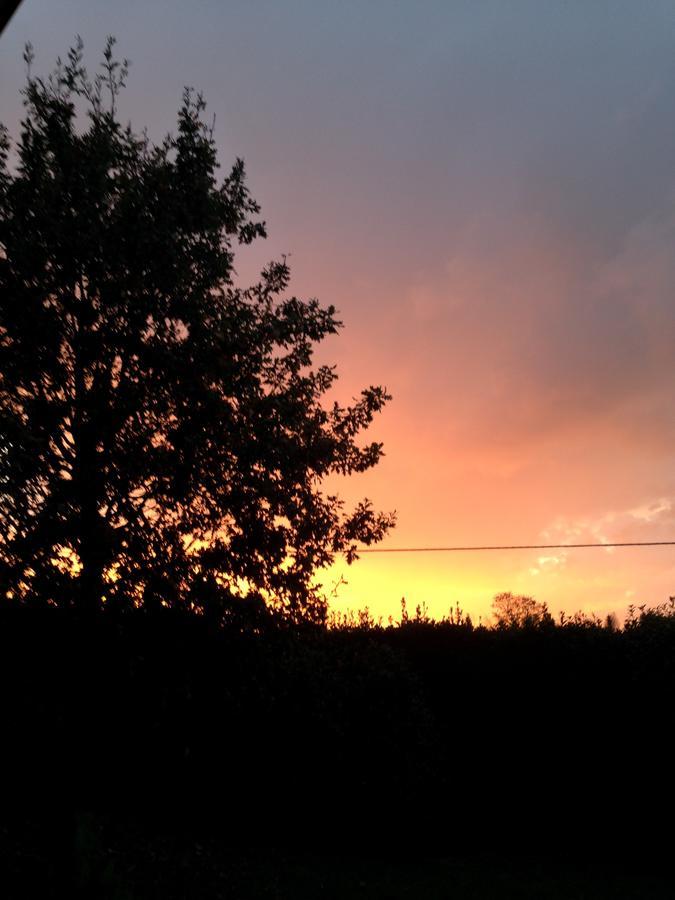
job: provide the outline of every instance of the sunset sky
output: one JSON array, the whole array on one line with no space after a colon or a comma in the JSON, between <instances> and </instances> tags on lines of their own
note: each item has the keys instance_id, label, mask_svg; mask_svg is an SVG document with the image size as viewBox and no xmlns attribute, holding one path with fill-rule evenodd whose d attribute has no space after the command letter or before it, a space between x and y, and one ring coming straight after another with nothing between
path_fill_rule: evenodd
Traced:
<instances>
[{"instance_id":1,"label":"sunset sky","mask_svg":"<svg viewBox=\"0 0 675 900\"><path fill-rule=\"evenodd\" d=\"M675 8L674 2L375 0L194 0L25 0L0 40L0 118L16 136L21 110L24 42L34 43L37 73L46 73L80 33L92 67L109 32L132 65L121 114L157 139L173 127L183 84L204 91L224 166L243 155L252 192L261 203L271 236L239 259L239 275L248 281L267 259L290 253L294 293L337 306L346 328L321 349L321 359L338 363L341 399L347 400L367 384L384 384L395 397L369 433L385 444L386 457L377 469L343 484L345 498L371 497L378 508L397 509L399 524L383 546L675 540ZM555 610L622 613L629 603L657 603L675 592L675 547L638 549L366 556L329 574L329 584L344 574L335 605L397 614L401 596L439 616L457 603L476 617L487 614L493 594L507 590L534 595Z\"/></svg>"}]
</instances>

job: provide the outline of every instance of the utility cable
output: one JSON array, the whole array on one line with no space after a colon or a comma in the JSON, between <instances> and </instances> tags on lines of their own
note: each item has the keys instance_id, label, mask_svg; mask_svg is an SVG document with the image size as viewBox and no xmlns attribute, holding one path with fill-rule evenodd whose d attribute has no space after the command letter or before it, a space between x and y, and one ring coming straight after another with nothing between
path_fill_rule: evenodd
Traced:
<instances>
[{"instance_id":1,"label":"utility cable","mask_svg":"<svg viewBox=\"0 0 675 900\"><path fill-rule=\"evenodd\" d=\"M512 545L457 546L398 547L390 548L358 548L357 553L364 554L450 552L499 551L524 550L560 550L598 548L640 547L675 546L675 541L651 541L647 542L623 542L552 544Z\"/></svg>"}]
</instances>

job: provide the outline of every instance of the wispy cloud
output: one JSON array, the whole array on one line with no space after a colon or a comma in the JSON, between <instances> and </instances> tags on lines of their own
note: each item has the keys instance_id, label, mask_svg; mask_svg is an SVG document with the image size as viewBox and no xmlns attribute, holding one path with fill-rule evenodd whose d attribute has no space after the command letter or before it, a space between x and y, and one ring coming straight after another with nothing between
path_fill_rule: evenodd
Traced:
<instances>
[{"instance_id":1,"label":"wispy cloud","mask_svg":"<svg viewBox=\"0 0 675 900\"><path fill-rule=\"evenodd\" d=\"M558 544L592 543L607 544L629 541L642 541L675 539L675 497L659 497L623 510L612 510L596 517L573 519L558 517L541 532L541 539L547 543ZM554 555L540 556L529 570L530 574L537 575L566 567L570 552L562 549ZM609 546L601 550L608 555L613 555L617 548Z\"/></svg>"}]
</instances>

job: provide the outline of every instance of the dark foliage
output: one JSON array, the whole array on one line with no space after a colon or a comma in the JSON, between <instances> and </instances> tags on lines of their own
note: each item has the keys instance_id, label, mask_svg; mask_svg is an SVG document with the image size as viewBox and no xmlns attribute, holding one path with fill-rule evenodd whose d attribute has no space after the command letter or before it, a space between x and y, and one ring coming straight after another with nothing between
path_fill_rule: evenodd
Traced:
<instances>
[{"instance_id":1,"label":"dark foliage","mask_svg":"<svg viewBox=\"0 0 675 900\"><path fill-rule=\"evenodd\" d=\"M89 80L79 43L46 81L31 74L32 53L29 48L24 122L12 166L8 134L0 129L0 437L0 573L13 599L83 607L178 606L221 616L242 593L295 616L322 618L324 606L311 577L341 551L353 558L356 544L379 540L393 522L392 516L375 513L366 500L347 512L337 496L325 496L320 485L327 474L361 472L379 462L381 444L358 446L357 439L389 397L381 387L368 387L351 408L323 402L337 375L331 366L312 367L314 345L341 327L333 308L285 296L290 275L285 261L269 264L256 285L244 290L233 285L234 247L266 234L257 205L248 192L242 160L220 181L212 131L203 121L204 101L186 89L175 133L156 146L118 121L117 102L128 68L113 57L112 40L107 45L100 74Z\"/></svg>"},{"instance_id":2,"label":"dark foliage","mask_svg":"<svg viewBox=\"0 0 675 900\"><path fill-rule=\"evenodd\" d=\"M94 620L79 618L69 610L4 609L0 615L0 680L7 741L3 772L11 771L15 798L21 808L47 805L59 811L80 809L138 815L159 824L184 828L197 821L244 842L293 844L302 837L311 842L376 833L385 810L408 806L426 778L432 741L430 720L414 678L397 652L366 634L352 634L313 627L245 630L231 626L215 628L202 617L166 610L153 614L137 611L116 619L104 613Z\"/></svg>"},{"instance_id":3,"label":"dark foliage","mask_svg":"<svg viewBox=\"0 0 675 900\"><path fill-rule=\"evenodd\" d=\"M167 610L88 620L60 610L4 609L0 618L0 672L8 787L20 809L52 807L58 818L81 809L184 833L197 829L248 847L376 849L440 853L542 851L601 861L606 853L663 854L672 839L672 823L661 815L675 799L670 760L670 712L675 694L675 618L670 607L634 613L622 630L583 618L504 629L475 628L461 616L438 624L417 616L392 627L361 625L327 630L316 626L244 629L231 625L215 628L205 619Z\"/></svg>"},{"instance_id":4,"label":"dark foliage","mask_svg":"<svg viewBox=\"0 0 675 900\"><path fill-rule=\"evenodd\" d=\"M63 897L85 897L100 900L230 900L352 900L568 900L673 900L673 879L666 866L651 865L648 870L629 857L614 855L589 861L578 860L573 853L538 856L531 854L510 855L481 851L461 856L449 852L441 856L399 848L392 854L373 853L369 847L351 853L338 846L328 846L322 851L233 845L205 832L189 834L148 827L132 820L81 812L71 822L67 872L59 878L52 848L53 834L49 821L24 818L0 830L0 883L4 900L59 900Z\"/></svg>"}]
</instances>

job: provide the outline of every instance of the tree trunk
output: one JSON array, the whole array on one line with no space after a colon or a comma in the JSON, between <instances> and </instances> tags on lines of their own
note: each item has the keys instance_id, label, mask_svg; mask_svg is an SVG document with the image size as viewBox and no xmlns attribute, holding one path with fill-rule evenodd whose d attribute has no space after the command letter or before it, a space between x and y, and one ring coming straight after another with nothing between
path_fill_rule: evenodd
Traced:
<instances>
[{"instance_id":1,"label":"tree trunk","mask_svg":"<svg viewBox=\"0 0 675 900\"><path fill-rule=\"evenodd\" d=\"M103 590L103 578L105 563L105 554L103 544L103 522L99 512L100 482L100 475L96 450L91 429L91 423L87 422L82 429L79 451L78 482L77 486L79 513L79 555L82 568L79 579L79 593L78 604L83 612L95 611L100 607Z\"/></svg>"},{"instance_id":2,"label":"tree trunk","mask_svg":"<svg viewBox=\"0 0 675 900\"><path fill-rule=\"evenodd\" d=\"M100 462L96 449L97 442L95 408L95 392L92 385L87 386L85 376L90 349L87 345L89 336L85 313L90 311L85 307L77 318L74 345L74 400L73 435L75 447L74 498L78 513L76 525L77 548L80 563L82 567L78 581L77 605L82 612L94 612L100 608L103 585L104 559L102 540L102 521L99 511L101 477ZM88 299L80 279L79 290L80 302L86 304Z\"/></svg>"}]
</instances>

